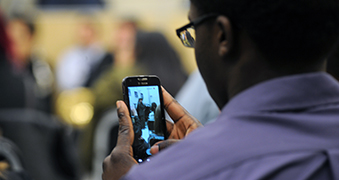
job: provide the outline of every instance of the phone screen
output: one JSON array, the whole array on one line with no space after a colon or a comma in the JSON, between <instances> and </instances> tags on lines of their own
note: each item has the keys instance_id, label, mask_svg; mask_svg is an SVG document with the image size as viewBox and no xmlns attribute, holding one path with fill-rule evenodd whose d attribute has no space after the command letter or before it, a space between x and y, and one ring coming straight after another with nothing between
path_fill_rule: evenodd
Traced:
<instances>
[{"instance_id":1,"label":"phone screen","mask_svg":"<svg viewBox=\"0 0 339 180\"><path fill-rule=\"evenodd\" d=\"M149 161L150 151L151 146L157 142L165 139L164 132L165 123L161 103L160 90L160 86L156 85L149 85L145 86L128 86L128 98L133 126L134 133L135 133L133 146L133 150L134 158L140 163L145 161Z\"/></svg>"}]
</instances>

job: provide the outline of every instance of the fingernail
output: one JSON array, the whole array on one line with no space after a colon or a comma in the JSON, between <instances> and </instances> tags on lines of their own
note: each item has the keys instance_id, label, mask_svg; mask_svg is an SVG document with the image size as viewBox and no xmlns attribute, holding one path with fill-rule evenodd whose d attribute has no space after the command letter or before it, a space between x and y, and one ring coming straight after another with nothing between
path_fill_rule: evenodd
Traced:
<instances>
[{"instance_id":1,"label":"fingernail","mask_svg":"<svg viewBox=\"0 0 339 180\"><path fill-rule=\"evenodd\" d=\"M116 104L117 108L120 108L121 104L120 106L120 101L117 101Z\"/></svg>"},{"instance_id":2,"label":"fingernail","mask_svg":"<svg viewBox=\"0 0 339 180\"><path fill-rule=\"evenodd\" d=\"M159 146L157 145L153 145L155 146L152 146L150 150L151 154L153 154L153 155L159 152Z\"/></svg>"}]
</instances>

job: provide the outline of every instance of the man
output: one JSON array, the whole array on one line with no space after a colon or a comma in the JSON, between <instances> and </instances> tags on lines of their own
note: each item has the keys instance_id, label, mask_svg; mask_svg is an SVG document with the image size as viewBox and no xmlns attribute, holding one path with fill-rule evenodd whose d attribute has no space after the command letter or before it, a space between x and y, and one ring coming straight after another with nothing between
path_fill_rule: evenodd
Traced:
<instances>
[{"instance_id":1,"label":"man","mask_svg":"<svg viewBox=\"0 0 339 180\"><path fill-rule=\"evenodd\" d=\"M146 119L145 110L146 112L146 107L143 103L143 98L139 98L138 100L138 104L136 109L138 114L138 116L140 120L142 129L146 128L145 127Z\"/></svg>"},{"instance_id":2,"label":"man","mask_svg":"<svg viewBox=\"0 0 339 180\"><path fill-rule=\"evenodd\" d=\"M76 35L78 43L69 49L64 52L60 57L57 64L56 69L56 79L57 87L60 91L64 91L73 89L81 87L92 87L97 81L102 74L106 70L112 66L114 59L113 55L105 50L99 39L99 34L100 36L97 20L90 14L79 14L79 23L77 29Z\"/></svg>"},{"instance_id":3,"label":"man","mask_svg":"<svg viewBox=\"0 0 339 180\"><path fill-rule=\"evenodd\" d=\"M339 83L324 71L325 60L338 38L339 29L339 14L338 1L328 0L240 0L192 0L189 15L191 23L178 30L179 36L186 28L194 26L197 41L186 42L186 46L194 46L198 67L213 99L222 111L216 121L203 128L197 129L180 142L155 155L149 162L136 166L131 156L131 142L133 142L133 134L128 111L124 103L118 102L120 122L120 132L117 146L105 160L103 167L103 179L134 179L293 179L339 179ZM185 135L198 126L182 108L164 91L164 97L166 109L175 121L171 134ZM154 154L170 142L166 141L151 148Z\"/></svg>"},{"instance_id":4,"label":"man","mask_svg":"<svg viewBox=\"0 0 339 180\"><path fill-rule=\"evenodd\" d=\"M11 40L11 45L13 57L12 59L15 70L23 74L23 76L30 81L34 89L34 93L37 99L36 108L45 112L50 113L52 112L52 103L54 76L51 69L50 65L34 51L34 44L36 36L36 29L35 24L33 19L29 19L27 15L18 13L13 15L7 22L6 29L9 36Z\"/></svg>"}]
</instances>

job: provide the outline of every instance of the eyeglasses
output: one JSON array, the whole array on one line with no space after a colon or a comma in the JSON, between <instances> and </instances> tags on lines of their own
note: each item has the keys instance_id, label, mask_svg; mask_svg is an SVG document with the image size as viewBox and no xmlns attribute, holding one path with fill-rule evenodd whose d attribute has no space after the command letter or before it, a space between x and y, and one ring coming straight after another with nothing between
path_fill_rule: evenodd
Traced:
<instances>
[{"instance_id":1,"label":"eyeglasses","mask_svg":"<svg viewBox=\"0 0 339 180\"><path fill-rule=\"evenodd\" d=\"M217 14L207 14L191 22L176 30L177 35L180 39L182 41L183 45L187 47L194 48L195 40L195 35L194 28L201 24L208 19L218 16Z\"/></svg>"}]
</instances>

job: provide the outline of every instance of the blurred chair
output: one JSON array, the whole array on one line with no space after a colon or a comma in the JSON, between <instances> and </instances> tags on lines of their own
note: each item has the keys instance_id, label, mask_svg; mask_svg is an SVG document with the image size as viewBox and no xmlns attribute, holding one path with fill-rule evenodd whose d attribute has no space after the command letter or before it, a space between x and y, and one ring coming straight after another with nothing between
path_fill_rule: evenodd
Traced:
<instances>
[{"instance_id":1,"label":"blurred chair","mask_svg":"<svg viewBox=\"0 0 339 180\"><path fill-rule=\"evenodd\" d=\"M36 180L75 180L80 179L80 173L77 156L69 135L64 127L60 124L56 118L42 112L36 110L22 109L0 109L0 126L4 137L8 138L16 144L22 152L23 163L28 173Z\"/></svg>"},{"instance_id":2,"label":"blurred chair","mask_svg":"<svg viewBox=\"0 0 339 180\"><path fill-rule=\"evenodd\" d=\"M0 171L0 180L32 180L31 178L24 169L22 162L22 154L20 150L16 145L16 144L9 140L9 139L2 137L0 137L0 164L1 162Z\"/></svg>"},{"instance_id":3,"label":"blurred chair","mask_svg":"<svg viewBox=\"0 0 339 180\"><path fill-rule=\"evenodd\" d=\"M13 142L6 138L2 137L0 137L0 160L8 162L9 168L12 171L16 172L20 172L23 170L22 161L22 155L19 149Z\"/></svg>"},{"instance_id":4,"label":"blurred chair","mask_svg":"<svg viewBox=\"0 0 339 180\"><path fill-rule=\"evenodd\" d=\"M101 180L102 168L102 164L105 158L111 151L116 145L119 126L119 120L117 114L117 110L114 108L106 112L100 120L95 130L94 139L94 150L93 163L92 180Z\"/></svg>"}]
</instances>

